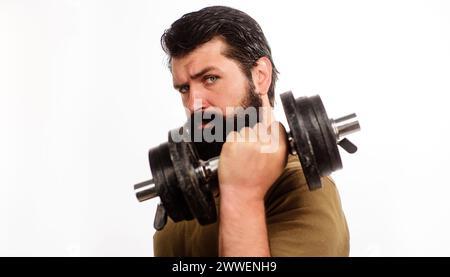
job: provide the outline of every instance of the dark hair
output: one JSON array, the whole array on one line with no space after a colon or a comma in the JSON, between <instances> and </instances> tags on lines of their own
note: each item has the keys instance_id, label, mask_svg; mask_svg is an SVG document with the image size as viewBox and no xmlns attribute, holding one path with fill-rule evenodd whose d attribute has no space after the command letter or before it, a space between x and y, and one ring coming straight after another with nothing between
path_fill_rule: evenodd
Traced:
<instances>
[{"instance_id":1,"label":"dark hair","mask_svg":"<svg viewBox=\"0 0 450 277\"><path fill-rule=\"evenodd\" d=\"M170 61L173 57L182 57L188 54L201 45L218 36L222 37L229 47L224 55L237 61L240 65L243 72L251 82L251 69L256 65L256 61L262 57L266 57L272 62L272 77L271 84L268 91L268 96L271 106L273 106L274 98L275 83L277 79L277 70L272 59L271 50L261 28L257 22L244 12L229 7L221 6L210 6L197 11L186 14L172 24L170 28L165 31L161 38L161 44L163 49L169 56L169 67Z\"/></svg>"}]
</instances>

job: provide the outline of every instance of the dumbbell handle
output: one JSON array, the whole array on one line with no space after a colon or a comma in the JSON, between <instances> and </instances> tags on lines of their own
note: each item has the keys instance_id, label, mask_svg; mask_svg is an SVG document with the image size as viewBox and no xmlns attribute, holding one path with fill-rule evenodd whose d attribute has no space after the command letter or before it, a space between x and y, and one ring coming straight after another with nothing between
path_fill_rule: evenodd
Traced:
<instances>
[{"instance_id":1,"label":"dumbbell handle","mask_svg":"<svg viewBox=\"0 0 450 277\"><path fill-rule=\"evenodd\" d=\"M332 119L330 120L332 128L334 132L336 137L336 141L340 141L342 137L346 136L352 133L356 132L360 130L360 126L359 122L355 113L353 113L336 119Z\"/></svg>"},{"instance_id":2,"label":"dumbbell handle","mask_svg":"<svg viewBox=\"0 0 450 277\"><path fill-rule=\"evenodd\" d=\"M153 179L151 179L134 185L134 189L136 193L136 196L139 201L140 202L157 197L159 195L154 182Z\"/></svg>"},{"instance_id":3,"label":"dumbbell handle","mask_svg":"<svg viewBox=\"0 0 450 277\"><path fill-rule=\"evenodd\" d=\"M194 170L199 176L199 177L203 179L205 183L209 183L209 181L217 176L218 169L219 165L219 155L206 161L201 161L201 165ZM153 179L151 179L134 185L134 189L136 194L137 199L141 202L154 198L158 196L158 191L154 182Z\"/></svg>"},{"instance_id":4,"label":"dumbbell handle","mask_svg":"<svg viewBox=\"0 0 450 277\"><path fill-rule=\"evenodd\" d=\"M209 184L212 179L218 178L217 177L217 176L219 165L220 156L218 156L210 159L206 161L201 161L200 166L195 169L196 172L199 177L202 178L203 183Z\"/></svg>"}]
</instances>

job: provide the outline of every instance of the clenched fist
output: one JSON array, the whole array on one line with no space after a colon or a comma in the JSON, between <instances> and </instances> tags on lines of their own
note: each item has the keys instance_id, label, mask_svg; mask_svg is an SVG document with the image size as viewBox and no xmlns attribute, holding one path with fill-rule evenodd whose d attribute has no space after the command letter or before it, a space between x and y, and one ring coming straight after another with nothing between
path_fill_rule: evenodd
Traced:
<instances>
[{"instance_id":1,"label":"clenched fist","mask_svg":"<svg viewBox=\"0 0 450 277\"><path fill-rule=\"evenodd\" d=\"M285 167L287 159L287 145L286 132L282 124L276 121L269 123L258 123L252 128L242 128L240 132L233 132L228 135L221 151L218 175L221 198L232 198L241 202L259 202L264 201L264 197L267 191L280 175Z\"/></svg>"}]
</instances>

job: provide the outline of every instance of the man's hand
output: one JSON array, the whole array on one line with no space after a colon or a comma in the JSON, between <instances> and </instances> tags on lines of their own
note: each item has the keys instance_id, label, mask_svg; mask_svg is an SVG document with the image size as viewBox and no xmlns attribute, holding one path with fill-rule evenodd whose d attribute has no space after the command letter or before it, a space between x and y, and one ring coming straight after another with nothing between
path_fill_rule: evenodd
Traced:
<instances>
[{"instance_id":1,"label":"man's hand","mask_svg":"<svg viewBox=\"0 0 450 277\"><path fill-rule=\"evenodd\" d=\"M240 132L232 132L227 137L226 142L223 146L220 157L219 170L219 181L221 194L231 194L245 201L263 201L266 192L279 176L285 167L287 155L286 135L285 130L279 122L273 122L270 126L260 123L256 124L253 128L242 128Z\"/></svg>"},{"instance_id":2,"label":"man's hand","mask_svg":"<svg viewBox=\"0 0 450 277\"><path fill-rule=\"evenodd\" d=\"M221 152L219 167L220 208L219 237L219 256L270 256L270 251L265 220L264 199L266 193L282 172L286 164L287 154L286 131L278 121L270 124L260 123L251 128L243 128L239 133L233 132L229 134Z\"/></svg>"}]
</instances>

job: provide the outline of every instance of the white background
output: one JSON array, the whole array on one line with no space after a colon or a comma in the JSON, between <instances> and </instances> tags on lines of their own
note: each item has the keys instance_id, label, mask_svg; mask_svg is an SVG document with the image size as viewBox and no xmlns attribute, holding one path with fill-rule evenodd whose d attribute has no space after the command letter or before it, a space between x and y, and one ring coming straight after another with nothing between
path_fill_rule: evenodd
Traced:
<instances>
[{"instance_id":1,"label":"white background","mask_svg":"<svg viewBox=\"0 0 450 277\"><path fill-rule=\"evenodd\" d=\"M354 156L341 152L345 169L332 174L338 184L351 233L351 256L450 256L450 182L447 174L450 164L450 107L450 1L133 1L0 1L0 256L151 256L154 212L157 200L137 203L131 185L150 178L146 150L164 141L168 130L180 126L185 118L179 97L172 87L170 74L166 67L166 59L159 43L162 32L183 14L213 4L229 5L246 11L260 23L272 47L274 60L281 73L276 93L293 90L296 96L320 94L331 118L356 111L363 130L351 137L360 149ZM278 94L276 111L280 120L284 120Z\"/></svg>"}]
</instances>

